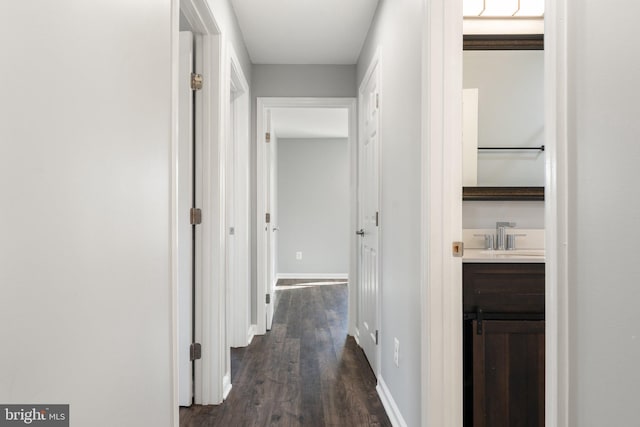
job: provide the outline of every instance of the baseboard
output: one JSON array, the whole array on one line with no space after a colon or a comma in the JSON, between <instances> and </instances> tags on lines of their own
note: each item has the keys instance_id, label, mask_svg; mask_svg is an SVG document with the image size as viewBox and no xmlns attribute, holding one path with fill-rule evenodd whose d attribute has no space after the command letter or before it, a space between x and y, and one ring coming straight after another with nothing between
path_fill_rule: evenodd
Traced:
<instances>
[{"instance_id":1,"label":"baseboard","mask_svg":"<svg viewBox=\"0 0 640 427\"><path fill-rule=\"evenodd\" d=\"M232 388L231 379L230 373L227 373L223 378L223 400L226 400Z\"/></svg>"},{"instance_id":2,"label":"baseboard","mask_svg":"<svg viewBox=\"0 0 640 427\"><path fill-rule=\"evenodd\" d=\"M251 324L248 333L247 345L250 345L254 337L257 333L257 325L255 324Z\"/></svg>"},{"instance_id":3,"label":"baseboard","mask_svg":"<svg viewBox=\"0 0 640 427\"><path fill-rule=\"evenodd\" d=\"M280 273L277 275L277 279L341 279L348 280L348 273Z\"/></svg>"},{"instance_id":4,"label":"baseboard","mask_svg":"<svg viewBox=\"0 0 640 427\"><path fill-rule=\"evenodd\" d=\"M378 379L378 385L376 386L376 390L379 396L387 414L391 422L392 426L397 427L407 427L407 424L403 418L389 390L381 376Z\"/></svg>"}]
</instances>

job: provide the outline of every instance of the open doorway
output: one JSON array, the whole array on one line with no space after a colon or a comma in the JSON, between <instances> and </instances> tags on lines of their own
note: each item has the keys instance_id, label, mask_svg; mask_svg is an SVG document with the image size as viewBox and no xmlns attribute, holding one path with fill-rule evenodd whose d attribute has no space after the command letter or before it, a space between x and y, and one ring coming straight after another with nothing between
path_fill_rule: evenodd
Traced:
<instances>
[{"instance_id":1,"label":"open doorway","mask_svg":"<svg viewBox=\"0 0 640 427\"><path fill-rule=\"evenodd\" d=\"M258 303L258 333L263 333L271 327L277 279L355 279L356 247L355 231L356 227L356 133L355 98L258 98L257 123L258 134L257 143L257 289ZM349 334L355 334L355 287L349 285Z\"/></svg>"}]
</instances>

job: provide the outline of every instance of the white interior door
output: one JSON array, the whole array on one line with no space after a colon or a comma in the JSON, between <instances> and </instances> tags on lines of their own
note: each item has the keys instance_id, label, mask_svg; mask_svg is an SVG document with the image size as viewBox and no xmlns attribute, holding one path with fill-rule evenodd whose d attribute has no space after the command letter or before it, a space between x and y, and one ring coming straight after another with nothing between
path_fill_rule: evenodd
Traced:
<instances>
[{"instance_id":1,"label":"white interior door","mask_svg":"<svg viewBox=\"0 0 640 427\"><path fill-rule=\"evenodd\" d=\"M179 105L179 124L177 189L178 213L178 255L177 259L178 281L178 336L179 348L178 353L179 375L179 406L191 406L193 397L193 364L190 359L190 346L193 341L193 229L190 220L190 210L193 205L194 174L193 165L193 143L194 139L193 120L193 93L190 86L191 75L193 67L193 36L191 32L180 32Z\"/></svg>"},{"instance_id":2,"label":"white interior door","mask_svg":"<svg viewBox=\"0 0 640 427\"><path fill-rule=\"evenodd\" d=\"M268 298L266 304L266 325L267 329L271 329L274 309L274 284L276 272L275 261L275 255L276 251L275 242L275 236L277 228L275 218L276 211L275 206L275 180L276 176L275 159L275 152L274 148L276 137L271 126L271 115L269 110L267 113L267 128L269 136L265 151L267 179L266 192L266 203L268 218L265 218L266 225L265 230L266 251L267 255L266 268L267 272L266 277L266 286Z\"/></svg>"},{"instance_id":3,"label":"white interior door","mask_svg":"<svg viewBox=\"0 0 640 427\"><path fill-rule=\"evenodd\" d=\"M378 72L379 66L376 61L364 80L360 90L361 128L359 147L359 229L358 234L360 235L358 287L358 329L360 343L375 374L378 375L378 353L377 349L378 339L379 257L379 79Z\"/></svg>"}]
</instances>

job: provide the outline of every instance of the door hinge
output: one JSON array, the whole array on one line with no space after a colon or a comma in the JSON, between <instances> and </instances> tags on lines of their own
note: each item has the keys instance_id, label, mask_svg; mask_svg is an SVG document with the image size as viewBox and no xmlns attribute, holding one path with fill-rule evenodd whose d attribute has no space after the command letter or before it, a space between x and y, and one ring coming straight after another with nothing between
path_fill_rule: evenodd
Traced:
<instances>
[{"instance_id":1,"label":"door hinge","mask_svg":"<svg viewBox=\"0 0 640 427\"><path fill-rule=\"evenodd\" d=\"M201 359L202 355L201 343L192 343L190 346L190 360L192 361Z\"/></svg>"},{"instance_id":2,"label":"door hinge","mask_svg":"<svg viewBox=\"0 0 640 427\"><path fill-rule=\"evenodd\" d=\"M265 216L265 221L266 223L270 223L271 221L271 217L270 213L266 213Z\"/></svg>"},{"instance_id":3,"label":"door hinge","mask_svg":"<svg viewBox=\"0 0 640 427\"><path fill-rule=\"evenodd\" d=\"M191 75L191 89L195 91L200 90L202 89L203 85L203 78L201 74L193 73Z\"/></svg>"},{"instance_id":4,"label":"door hinge","mask_svg":"<svg viewBox=\"0 0 640 427\"><path fill-rule=\"evenodd\" d=\"M202 213L200 208L191 208L190 213L190 221L191 225L196 225L201 224L202 220Z\"/></svg>"},{"instance_id":5,"label":"door hinge","mask_svg":"<svg viewBox=\"0 0 640 427\"><path fill-rule=\"evenodd\" d=\"M271 301L270 294L266 294L266 299L265 297L266 303L266 304L270 304Z\"/></svg>"},{"instance_id":6,"label":"door hinge","mask_svg":"<svg viewBox=\"0 0 640 427\"><path fill-rule=\"evenodd\" d=\"M375 344L378 345L378 339L379 333L378 335L378 330L376 330L375 333Z\"/></svg>"},{"instance_id":7,"label":"door hinge","mask_svg":"<svg viewBox=\"0 0 640 427\"><path fill-rule=\"evenodd\" d=\"M271 137L271 136L270 132L266 132L265 135L265 139L266 143L270 143Z\"/></svg>"},{"instance_id":8,"label":"door hinge","mask_svg":"<svg viewBox=\"0 0 640 427\"><path fill-rule=\"evenodd\" d=\"M380 226L379 225L379 212L376 212L375 221L376 227Z\"/></svg>"},{"instance_id":9,"label":"door hinge","mask_svg":"<svg viewBox=\"0 0 640 427\"><path fill-rule=\"evenodd\" d=\"M464 253L464 243L460 241L456 241L452 243L452 255L455 257L462 257Z\"/></svg>"}]
</instances>

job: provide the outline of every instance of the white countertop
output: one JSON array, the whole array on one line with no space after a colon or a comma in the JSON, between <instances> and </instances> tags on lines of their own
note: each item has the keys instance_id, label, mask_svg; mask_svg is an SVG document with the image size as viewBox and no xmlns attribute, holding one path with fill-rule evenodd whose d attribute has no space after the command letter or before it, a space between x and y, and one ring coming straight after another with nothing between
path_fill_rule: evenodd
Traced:
<instances>
[{"instance_id":1,"label":"white countertop","mask_svg":"<svg viewBox=\"0 0 640 427\"><path fill-rule=\"evenodd\" d=\"M503 250L468 249L467 249L465 249L463 256L463 263L545 263L545 253L544 249L520 249L507 251Z\"/></svg>"}]
</instances>

